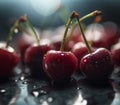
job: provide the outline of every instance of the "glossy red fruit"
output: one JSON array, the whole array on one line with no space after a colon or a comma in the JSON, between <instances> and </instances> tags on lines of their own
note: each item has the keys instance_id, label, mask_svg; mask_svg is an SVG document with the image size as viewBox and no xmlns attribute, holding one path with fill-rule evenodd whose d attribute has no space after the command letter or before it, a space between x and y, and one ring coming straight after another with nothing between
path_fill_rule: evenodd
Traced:
<instances>
[{"instance_id":1,"label":"glossy red fruit","mask_svg":"<svg viewBox=\"0 0 120 105\"><path fill-rule=\"evenodd\" d=\"M64 36L61 35L57 35L55 36L51 39L51 43L53 47L53 49L59 51L57 50L61 50L60 49L62 38Z\"/></svg>"},{"instance_id":2,"label":"glossy red fruit","mask_svg":"<svg viewBox=\"0 0 120 105\"><path fill-rule=\"evenodd\" d=\"M119 66L120 66L120 47L119 49L115 49L111 51L112 55L112 58L114 65Z\"/></svg>"},{"instance_id":3,"label":"glossy red fruit","mask_svg":"<svg viewBox=\"0 0 120 105\"><path fill-rule=\"evenodd\" d=\"M24 59L24 55L26 50L31 44L35 42L35 38L32 36L25 34L23 34L17 38L15 42L16 42L16 46L15 46L17 51L20 53L21 58L22 62Z\"/></svg>"},{"instance_id":4,"label":"glossy red fruit","mask_svg":"<svg viewBox=\"0 0 120 105\"><path fill-rule=\"evenodd\" d=\"M17 65L19 63L20 57L19 59L18 53L17 55L13 48L9 46L6 48L5 49L6 43L0 43L0 78L7 78L13 75L13 70Z\"/></svg>"},{"instance_id":5,"label":"glossy red fruit","mask_svg":"<svg viewBox=\"0 0 120 105\"><path fill-rule=\"evenodd\" d=\"M86 43L80 42L76 43L73 47L72 50L71 50L73 54L77 57L78 61L79 64L81 60L83 56L84 56L89 53L87 48L85 44Z\"/></svg>"},{"instance_id":6,"label":"glossy red fruit","mask_svg":"<svg viewBox=\"0 0 120 105\"><path fill-rule=\"evenodd\" d=\"M48 44L39 44L39 45L36 43L35 43L33 44L27 48L26 53L25 51L25 56L24 61L26 65L30 68L31 75L36 76L42 76L44 74L43 71L43 65L42 67L43 57L45 53L46 55L47 51L51 50L51 46Z\"/></svg>"},{"instance_id":7,"label":"glossy red fruit","mask_svg":"<svg viewBox=\"0 0 120 105\"><path fill-rule=\"evenodd\" d=\"M119 35L118 35L119 33L117 27L116 27L112 24L113 25L106 23L106 25L104 24L105 25L101 24L91 24L91 25L87 27L86 32L86 37L88 41L92 42L91 45L93 47L98 48L103 47L109 49L110 49L112 45L116 43L118 41Z\"/></svg>"},{"instance_id":8,"label":"glossy red fruit","mask_svg":"<svg viewBox=\"0 0 120 105\"><path fill-rule=\"evenodd\" d=\"M58 81L70 78L76 71L77 70L78 62L76 57L73 53L69 52L61 51L50 50L52 51L48 51L47 54L46 53L43 60L43 64L44 72L53 80Z\"/></svg>"},{"instance_id":9,"label":"glossy red fruit","mask_svg":"<svg viewBox=\"0 0 120 105\"><path fill-rule=\"evenodd\" d=\"M108 76L112 73L113 69L112 58L111 59L111 54L107 49L103 48L100 48L95 51L84 56L81 60L80 65L80 69L82 73L83 71L83 75L84 73L87 79L95 81L100 80L108 79Z\"/></svg>"}]
</instances>

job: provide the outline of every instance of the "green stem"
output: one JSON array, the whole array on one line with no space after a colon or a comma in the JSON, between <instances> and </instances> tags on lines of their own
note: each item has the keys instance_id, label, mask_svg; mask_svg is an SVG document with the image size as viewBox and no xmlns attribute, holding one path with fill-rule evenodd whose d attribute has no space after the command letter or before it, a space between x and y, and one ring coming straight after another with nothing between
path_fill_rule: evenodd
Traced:
<instances>
[{"instance_id":1,"label":"green stem","mask_svg":"<svg viewBox=\"0 0 120 105\"><path fill-rule=\"evenodd\" d=\"M60 51L64 51L64 47L65 43L68 30L73 18L74 18L75 12L73 11L70 17L67 22L66 27L64 34L63 39L61 43Z\"/></svg>"},{"instance_id":2,"label":"green stem","mask_svg":"<svg viewBox=\"0 0 120 105\"><path fill-rule=\"evenodd\" d=\"M27 19L25 22L25 25L30 28L33 32L35 36L37 42L39 45L40 42L39 38L37 34L32 25Z\"/></svg>"},{"instance_id":3,"label":"green stem","mask_svg":"<svg viewBox=\"0 0 120 105\"><path fill-rule=\"evenodd\" d=\"M66 27L63 38L60 49L60 51L64 51L64 47L65 43L68 30L70 25L72 21L72 18L69 18L67 23L66 26Z\"/></svg>"},{"instance_id":4,"label":"green stem","mask_svg":"<svg viewBox=\"0 0 120 105\"><path fill-rule=\"evenodd\" d=\"M28 31L22 26L21 25L20 23L18 27L18 28L21 32L25 32L26 34L30 35L32 34Z\"/></svg>"},{"instance_id":5,"label":"green stem","mask_svg":"<svg viewBox=\"0 0 120 105\"><path fill-rule=\"evenodd\" d=\"M81 22L91 17L96 16L102 13L100 12L102 11L96 10L80 18L79 21ZM70 40L72 37L72 35L74 30L78 24L77 20L74 25L73 23L73 25L71 29L70 36Z\"/></svg>"},{"instance_id":6,"label":"green stem","mask_svg":"<svg viewBox=\"0 0 120 105\"><path fill-rule=\"evenodd\" d=\"M11 28L6 41L6 46L4 47L8 48L9 45L11 40L12 40L13 35L14 31L16 28L17 27L19 26L19 20L17 20Z\"/></svg>"},{"instance_id":7,"label":"green stem","mask_svg":"<svg viewBox=\"0 0 120 105\"><path fill-rule=\"evenodd\" d=\"M93 52L92 51L88 43L84 33L82 27L81 22L80 24L79 18L77 18L78 24L80 29L85 43L87 48L88 48L89 53Z\"/></svg>"}]
</instances>

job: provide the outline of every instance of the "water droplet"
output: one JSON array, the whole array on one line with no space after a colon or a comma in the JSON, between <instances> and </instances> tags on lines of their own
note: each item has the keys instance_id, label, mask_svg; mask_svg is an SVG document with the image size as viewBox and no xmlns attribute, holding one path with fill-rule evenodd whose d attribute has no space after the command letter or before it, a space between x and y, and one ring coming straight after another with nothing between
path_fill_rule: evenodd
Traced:
<instances>
[{"instance_id":1,"label":"water droplet","mask_svg":"<svg viewBox=\"0 0 120 105\"><path fill-rule=\"evenodd\" d=\"M48 102L52 102L53 100L53 98L52 97L48 97L47 101L48 99Z\"/></svg>"},{"instance_id":2,"label":"water droplet","mask_svg":"<svg viewBox=\"0 0 120 105\"><path fill-rule=\"evenodd\" d=\"M63 52L61 55L62 56L64 56Z\"/></svg>"},{"instance_id":3,"label":"water droplet","mask_svg":"<svg viewBox=\"0 0 120 105\"><path fill-rule=\"evenodd\" d=\"M48 93L44 90L40 90L40 94L46 94Z\"/></svg>"},{"instance_id":4,"label":"water droplet","mask_svg":"<svg viewBox=\"0 0 120 105\"><path fill-rule=\"evenodd\" d=\"M18 82L17 78L16 80L15 78L15 82Z\"/></svg>"},{"instance_id":5,"label":"water droplet","mask_svg":"<svg viewBox=\"0 0 120 105\"><path fill-rule=\"evenodd\" d=\"M42 105L49 105L48 102L44 101L43 101Z\"/></svg>"},{"instance_id":6,"label":"water droplet","mask_svg":"<svg viewBox=\"0 0 120 105\"><path fill-rule=\"evenodd\" d=\"M21 75L20 80L24 80L25 78L26 77L22 76Z\"/></svg>"},{"instance_id":7,"label":"water droplet","mask_svg":"<svg viewBox=\"0 0 120 105\"><path fill-rule=\"evenodd\" d=\"M99 61L95 61L96 65L98 62Z\"/></svg>"},{"instance_id":8,"label":"water droplet","mask_svg":"<svg viewBox=\"0 0 120 105\"><path fill-rule=\"evenodd\" d=\"M1 93L5 93L6 91L7 90L4 89L0 90Z\"/></svg>"},{"instance_id":9,"label":"water droplet","mask_svg":"<svg viewBox=\"0 0 120 105\"><path fill-rule=\"evenodd\" d=\"M39 92L37 91L33 91L33 95L36 97L40 96L39 95Z\"/></svg>"},{"instance_id":10,"label":"water droplet","mask_svg":"<svg viewBox=\"0 0 120 105\"><path fill-rule=\"evenodd\" d=\"M33 86L33 88L36 88L36 86Z\"/></svg>"},{"instance_id":11,"label":"water droplet","mask_svg":"<svg viewBox=\"0 0 120 105\"><path fill-rule=\"evenodd\" d=\"M25 84L29 83L26 81L21 82L24 84Z\"/></svg>"},{"instance_id":12,"label":"water droplet","mask_svg":"<svg viewBox=\"0 0 120 105\"><path fill-rule=\"evenodd\" d=\"M43 103L44 100L42 99L38 100L41 102L39 103Z\"/></svg>"},{"instance_id":13,"label":"water droplet","mask_svg":"<svg viewBox=\"0 0 120 105\"><path fill-rule=\"evenodd\" d=\"M17 28L13 31L16 33L18 33L19 32Z\"/></svg>"}]
</instances>

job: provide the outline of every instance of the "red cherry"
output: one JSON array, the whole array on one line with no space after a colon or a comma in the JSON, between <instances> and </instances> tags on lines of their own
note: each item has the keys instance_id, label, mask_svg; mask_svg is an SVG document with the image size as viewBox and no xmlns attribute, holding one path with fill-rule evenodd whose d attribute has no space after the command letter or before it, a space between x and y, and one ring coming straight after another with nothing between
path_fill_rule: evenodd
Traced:
<instances>
[{"instance_id":1,"label":"red cherry","mask_svg":"<svg viewBox=\"0 0 120 105\"><path fill-rule=\"evenodd\" d=\"M31 23L26 19L25 24L27 26L32 30L34 34L33 33L35 40L36 38L36 43L33 44L27 48L25 52L25 56L24 61L25 63L29 68L32 76L37 76L38 78L41 74L41 76L45 73L41 72L43 71L42 69L42 65L44 53L45 55L47 51L51 50L51 47L48 41L44 40L44 43L41 39L42 42L40 42L39 36L38 36Z\"/></svg>"},{"instance_id":2,"label":"red cherry","mask_svg":"<svg viewBox=\"0 0 120 105\"><path fill-rule=\"evenodd\" d=\"M91 80L91 79L96 81L97 80L102 80L108 78L108 76L112 73L113 69L113 66L110 52L106 49L104 48L100 48L95 51L89 54L88 54L82 58L80 64L80 68L81 72L83 72L86 76L87 78Z\"/></svg>"},{"instance_id":3,"label":"red cherry","mask_svg":"<svg viewBox=\"0 0 120 105\"><path fill-rule=\"evenodd\" d=\"M74 72L75 74L78 64L77 59L73 53L69 52L62 51L58 51L50 50L52 51L48 51L46 55L44 56L43 63L44 70L47 75L52 79L58 81L56 80L60 80L67 79L73 75Z\"/></svg>"},{"instance_id":4,"label":"red cherry","mask_svg":"<svg viewBox=\"0 0 120 105\"><path fill-rule=\"evenodd\" d=\"M23 34L18 37L15 41L16 45L15 48L16 46L16 51L17 49L20 54L22 62L24 59L24 55L26 50L31 44L35 42L35 39L31 36L23 33Z\"/></svg>"},{"instance_id":5,"label":"red cherry","mask_svg":"<svg viewBox=\"0 0 120 105\"><path fill-rule=\"evenodd\" d=\"M75 12L73 12L71 16L68 20L64 34L62 42L61 41L60 51L57 51L53 50L46 52L48 53L44 55L43 62L43 68L44 72L48 75L48 77L55 81L59 81L64 80L69 78L74 74L77 69L78 65L78 62L76 57L72 52L68 52L64 51L65 49L66 36L67 36L68 29L71 23L73 18L74 18Z\"/></svg>"},{"instance_id":6,"label":"red cherry","mask_svg":"<svg viewBox=\"0 0 120 105\"><path fill-rule=\"evenodd\" d=\"M111 22L106 22L108 23L100 24L92 24L88 27L87 28L86 32L87 40L91 41L92 42L91 45L92 46L97 48L102 47L109 49L110 49L112 45L116 43L118 41L119 35L117 34L119 34L117 26L113 23Z\"/></svg>"},{"instance_id":7,"label":"red cherry","mask_svg":"<svg viewBox=\"0 0 120 105\"><path fill-rule=\"evenodd\" d=\"M60 48L62 39L62 35L58 35L54 36L51 40L51 43L53 47L53 49L58 51Z\"/></svg>"},{"instance_id":8,"label":"red cherry","mask_svg":"<svg viewBox=\"0 0 120 105\"><path fill-rule=\"evenodd\" d=\"M114 65L120 66L120 47L119 49L115 49L111 51L112 55L112 58Z\"/></svg>"},{"instance_id":9,"label":"red cherry","mask_svg":"<svg viewBox=\"0 0 120 105\"><path fill-rule=\"evenodd\" d=\"M1 68L0 78L6 78L4 79L8 78L13 75L13 70L17 65L18 64L20 59L18 55L13 48L9 46L10 43L12 39L15 28L18 27L19 21L18 19L11 28L9 33L7 37L7 41L5 42L1 42L0 45L0 70Z\"/></svg>"},{"instance_id":10,"label":"red cherry","mask_svg":"<svg viewBox=\"0 0 120 105\"><path fill-rule=\"evenodd\" d=\"M120 66L120 38L118 42L119 43L117 43L111 47L111 49L112 59L115 66Z\"/></svg>"},{"instance_id":11,"label":"red cherry","mask_svg":"<svg viewBox=\"0 0 120 105\"><path fill-rule=\"evenodd\" d=\"M78 61L78 63L81 61L82 57L89 53L87 48L85 44L83 42L79 42L77 43L73 46L72 50L71 50L73 54L77 57Z\"/></svg>"},{"instance_id":12,"label":"red cherry","mask_svg":"<svg viewBox=\"0 0 120 105\"><path fill-rule=\"evenodd\" d=\"M78 16L77 19L81 32L83 36L83 38L85 42L87 49L88 47L89 54L86 55L81 59L80 64L80 69L83 74L85 74L86 78L89 80L95 81L99 80L103 80L108 79L108 76L112 73L113 69L113 67L111 55L110 51L105 48L98 48L97 50L93 51L92 51L90 46L89 45L87 41L81 25L79 21Z\"/></svg>"},{"instance_id":13,"label":"red cherry","mask_svg":"<svg viewBox=\"0 0 120 105\"><path fill-rule=\"evenodd\" d=\"M18 55L18 53L17 55L13 48L9 46L6 48L6 43L2 43L4 42L0 43L0 70L1 68L0 78L7 78L13 75L13 70L17 65L18 64L20 59Z\"/></svg>"},{"instance_id":14,"label":"red cherry","mask_svg":"<svg viewBox=\"0 0 120 105\"><path fill-rule=\"evenodd\" d=\"M33 44L27 48L26 53L25 51L25 56L24 60L25 64L29 67L31 74L31 75L36 76L40 76L44 75L43 70L42 61L43 63L43 57L45 53L46 55L47 51L51 50L51 46L47 44L39 44L39 45L36 43Z\"/></svg>"}]
</instances>

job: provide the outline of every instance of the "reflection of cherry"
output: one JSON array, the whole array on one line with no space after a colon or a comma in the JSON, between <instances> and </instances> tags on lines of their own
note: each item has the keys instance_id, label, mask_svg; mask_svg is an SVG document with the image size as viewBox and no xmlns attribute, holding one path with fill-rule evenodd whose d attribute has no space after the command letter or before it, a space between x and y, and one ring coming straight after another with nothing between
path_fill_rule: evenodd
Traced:
<instances>
[{"instance_id":1,"label":"reflection of cherry","mask_svg":"<svg viewBox=\"0 0 120 105\"><path fill-rule=\"evenodd\" d=\"M77 18L81 32L83 36L83 38L85 42L89 52L90 53L86 55L81 59L80 64L80 68L81 72L85 74L86 78L88 78L90 80L92 79L94 81L101 80L109 78L108 77L111 73L113 69L113 67L111 55L109 51L107 49L103 48L98 48L97 50L93 51L91 49L87 41L83 31L82 28L82 27L79 21L79 15Z\"/></svg>"},{"instance_id":2,"label":"reflection of cherry","mask_svg":"<svg viewBox=\"0 0 120 105\"><path fill-rule=\"evenodd\" d=\"M59 81L64 80L70 78L73 74L74 73L76 72L78 64L77 58L75 56L72 52L68 52L64 51L64 47L66 39L67 32L70 24L71 24L72 18L74 18L74 11L68 21L64 35L60 50L61 51L57 51L53 50L47 52L47 54L45 54L43 61L43 65L44 71L52 80Z\"/></svg>"}]
</instances>

